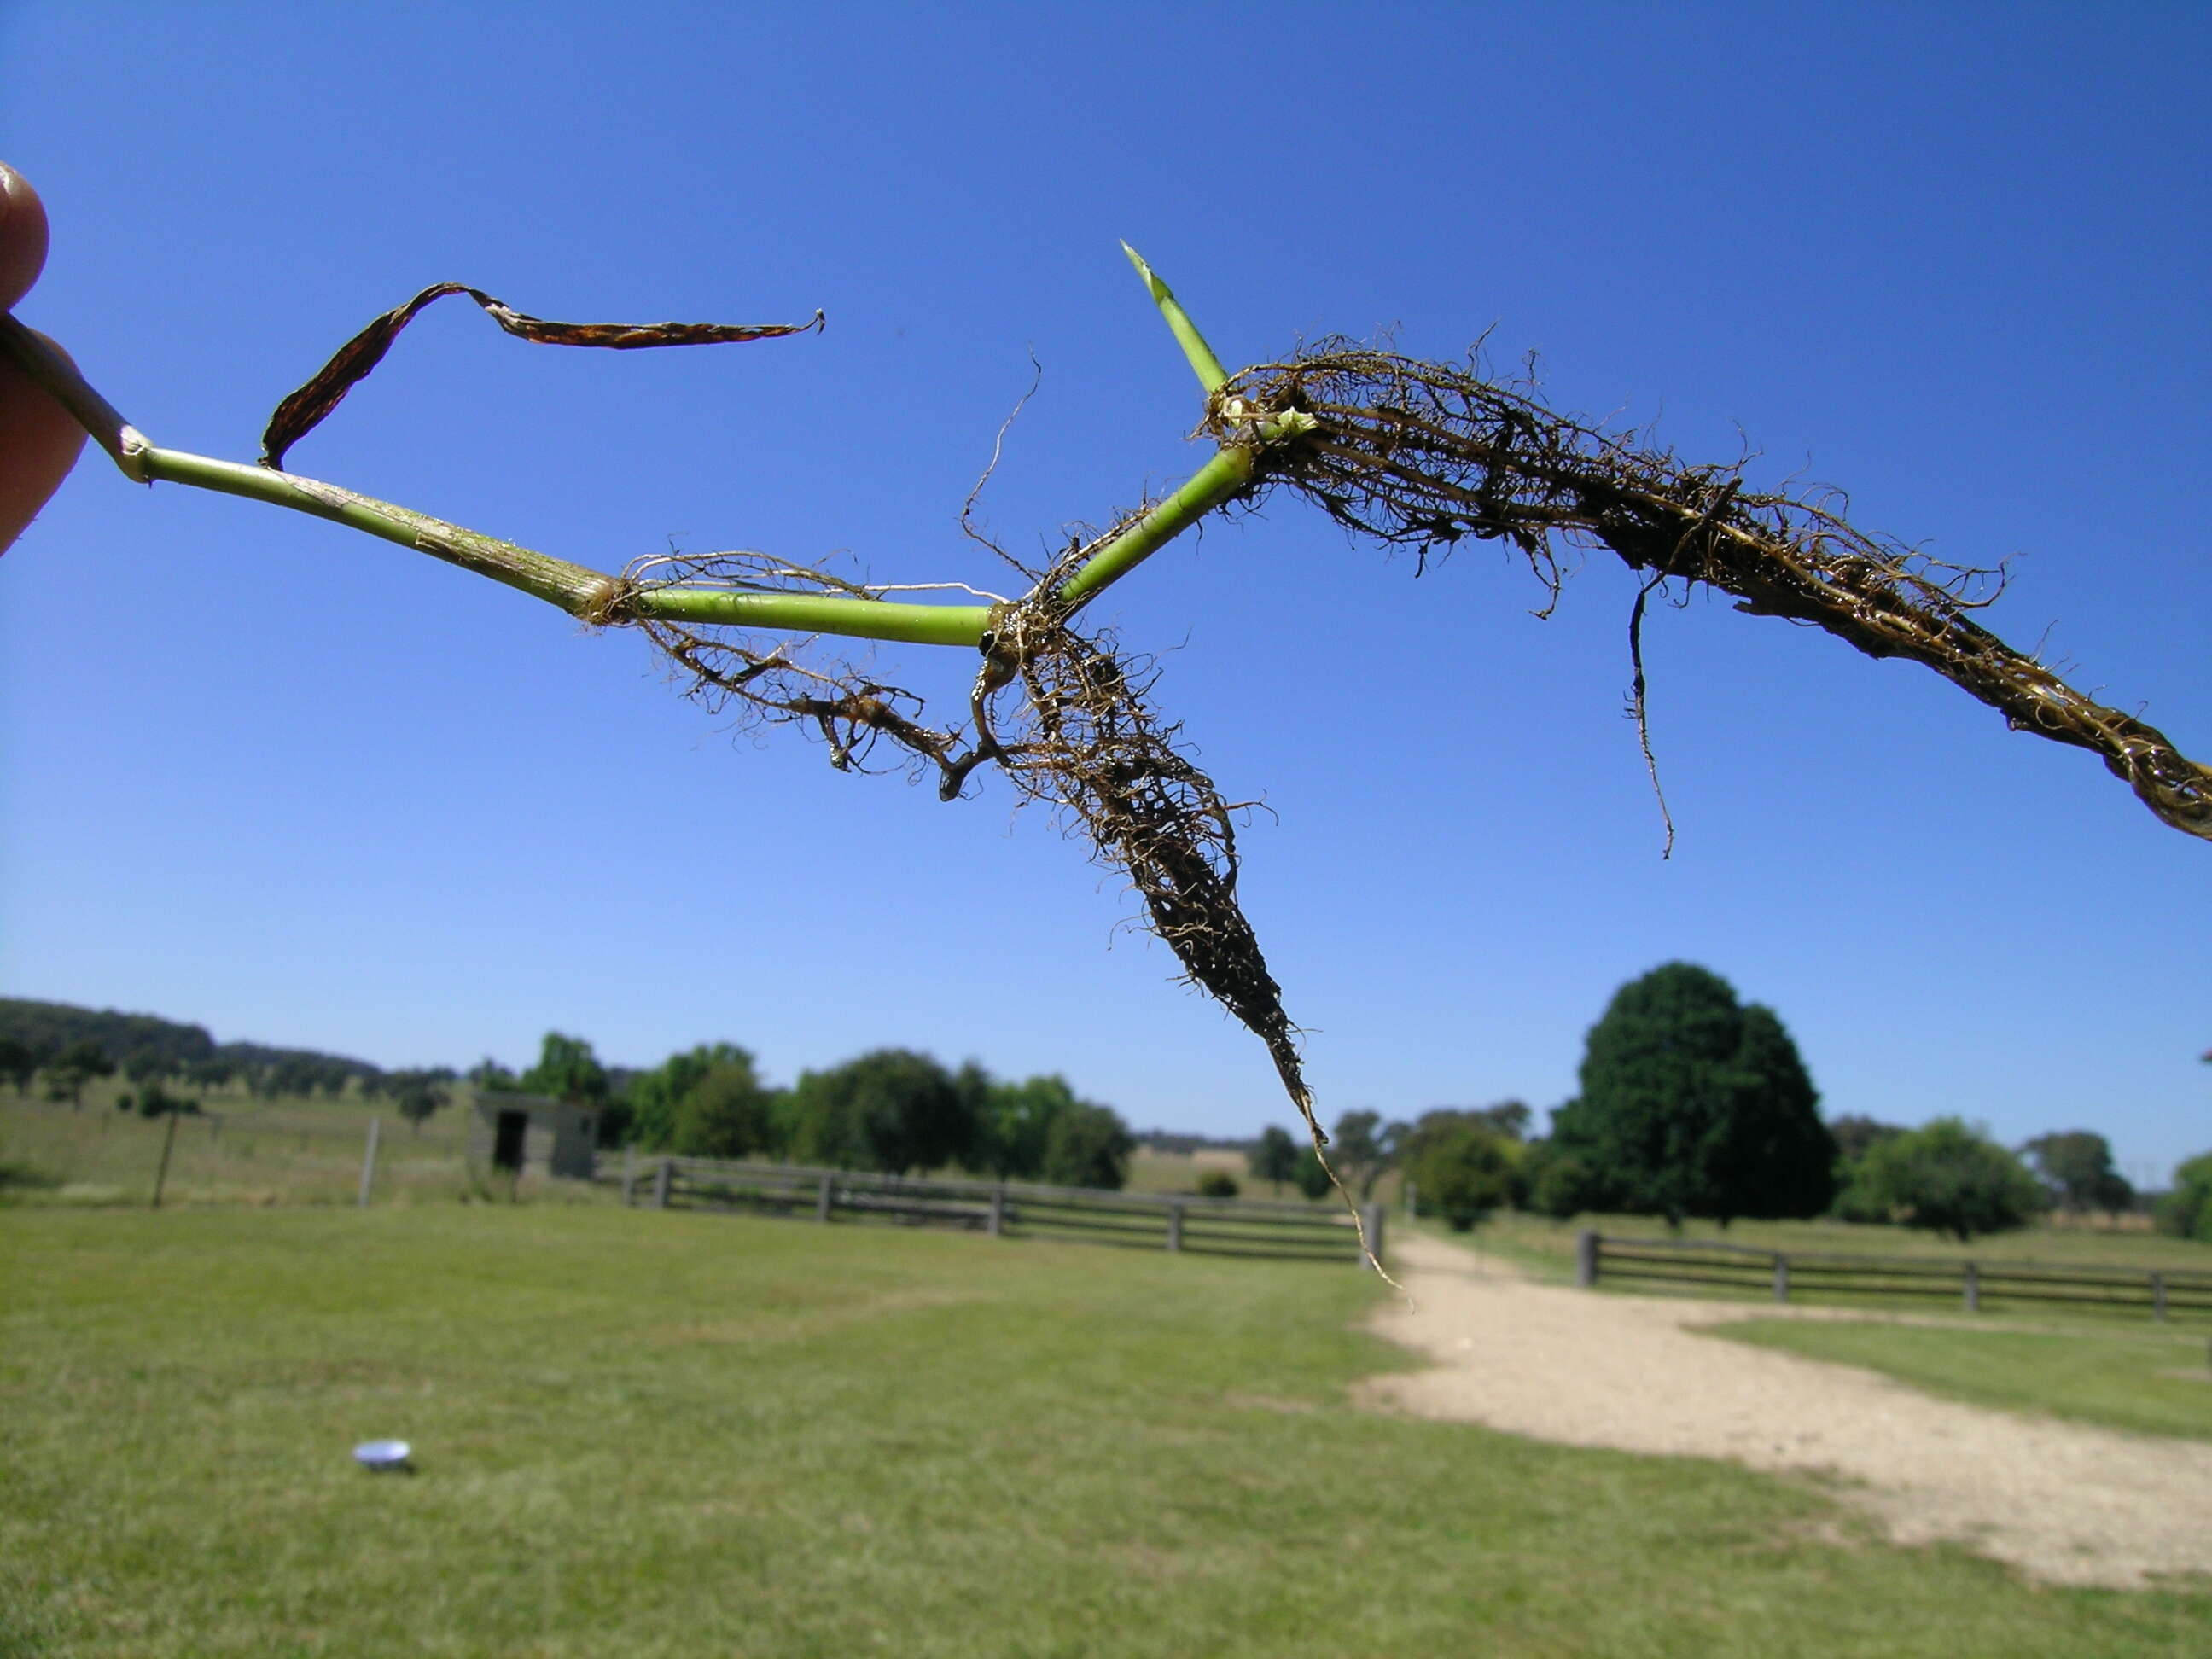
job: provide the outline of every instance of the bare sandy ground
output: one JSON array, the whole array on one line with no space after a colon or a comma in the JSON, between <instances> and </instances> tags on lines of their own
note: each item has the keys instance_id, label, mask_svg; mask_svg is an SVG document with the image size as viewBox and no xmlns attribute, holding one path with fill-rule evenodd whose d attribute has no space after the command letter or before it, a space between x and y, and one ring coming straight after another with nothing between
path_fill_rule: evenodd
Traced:
<instances>
[{"instance_id":1,"label":"bare sandy ground","mask_svg":"<svg viewBox=\"0 0 2212 1659\"><path fill-rule=\"evenodd\" d=\"M1413 1296L1413 1310L1395 1297L1373 1318L1372 1329L1436 1361L1433 1370L1373 1378L1361 1387L1367 1403L1434 1419L1471 1422L1553 1442L1644 1453L1724 1458L1756 1469L1840 1476L1836 1496L1873 1514L1897 1542L1954 1540L2047 1582L2138 1588L2159 1574L2212 1573L2212 1444L2138 1436L1942 1401L1873 1373L1697 1335L1698 1328L1788 1311L1685 1300L1620 1297L1538 1284L1451 1244L1407 1234L1392 1242L1392 1266Z\"/></svg>"}]
</instances>

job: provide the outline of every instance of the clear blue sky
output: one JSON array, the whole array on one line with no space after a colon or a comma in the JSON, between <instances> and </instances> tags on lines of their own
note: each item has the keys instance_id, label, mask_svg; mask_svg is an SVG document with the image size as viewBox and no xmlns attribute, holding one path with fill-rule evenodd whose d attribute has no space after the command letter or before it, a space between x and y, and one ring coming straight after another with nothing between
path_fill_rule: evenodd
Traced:
<instances>
[{"instance_id":1,"label":"clear blue sky","mask_svg":"<svg viewBox=\"0 0 2212 1659\"><path fill-rule=\"evenodd\" d=\"M990 580L955 519L1036 352L1045 375L985 504L997 532L1026 548L1188 472L1195 391L1115 245L1135 242L1237 362L1337 331L1444 356L1485 331L1501 362L1535 349L1557 402L1644 422L1692 459L1757 448L1756 482L1800 473L1848 488L1861 520L1958 560L2020 559L1993 622L2203 754L2212 750L2212 533L2207 533L2208 14L2175 7L633 7L19 3L0 12L0 147L46 194L56 237L46 279L23 307L156 442L247 459L270 406L365 319L434 280L460 279L553 318L830 319L806 341L621 356L526 347L465 307L432 311L293 465L607 569L669 544L851 556L878 580ZM952 806L895 778L841 778L795 734L738 741L662 683L643 647L386 544L248 502L128 484L94 456L0 566L0 990L199 1020L219 1036L318 1046L392 1064L526 1059L550 1026L635 1066L708 1038L750 1045L774 1079L892 1042L1018 1074L1054 1069L1138 1122L1243 1134L1288 1115L1261 1050L1121 921L1134 905L998 784ZM1568 1097L1585 1032L1617 984L1670 957L1702 962L1783 1015L1833 1113L1983 1119L2003 1139L2094 1126L2141 1179L2212 1143L2212 849L2158 825L2093 758L2024 737L1929 673L1702 599L1649 628L1653 729L1681 840L1670 862L1623 704L1630 577L1594 557L1546 623L1532 581L1485 545L1420 579L1289 500L1161 556L1105 603L1127 642L1168 651L1160 695L1231 797L1260 799L1242 889L1307 1044L1323 1112ZM969 665L886 647L905 677L953 685Z\"/></svg>"}]
</instances>

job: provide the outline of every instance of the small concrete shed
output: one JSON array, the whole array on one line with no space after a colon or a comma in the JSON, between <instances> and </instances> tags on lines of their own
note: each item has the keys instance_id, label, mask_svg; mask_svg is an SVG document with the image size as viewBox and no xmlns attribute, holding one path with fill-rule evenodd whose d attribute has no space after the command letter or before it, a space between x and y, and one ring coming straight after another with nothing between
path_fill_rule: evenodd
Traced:
<instances>
[{"instance_id":1,"label":"small concrete shed","mask_svg":"<svg viewBox=\"0 0 2212 1659\"><path fill-rule=\"evenodd\" d=\"M472 1168L515 1172L534 1171L563 1178L591 1179L595 1167L595 1133L599 1125L599 1109L592 1105L529 1095L478 1091L467 1138L466 1157Z\"/></svg>"}]
</instances>

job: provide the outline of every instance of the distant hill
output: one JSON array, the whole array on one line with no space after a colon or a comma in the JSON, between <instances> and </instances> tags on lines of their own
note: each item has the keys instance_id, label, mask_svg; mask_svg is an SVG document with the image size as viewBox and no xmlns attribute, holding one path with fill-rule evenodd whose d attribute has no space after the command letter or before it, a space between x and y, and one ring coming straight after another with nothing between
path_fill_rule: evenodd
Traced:
<instances>
[{"instance_id":1,"label":"distant hill","mask_svg":"<svg viewBox=\"0 0 2212 1659\"><path fill-rule=\"evenodd\" d=\"M21 999L0 998L0 1039L13 1039L43 1060L80 1041L92 1041L117 1066L129 1070L134 1061L158 1061L168 1073L208 1083L241 1079L257 1094L340 1094L352 1079L372 1091L381 1083L383 1070L368 1061L306 1049L289 1048L245 1042L216 1043L205 1028L149 1015Z\"/></svg>"}]
</instances>

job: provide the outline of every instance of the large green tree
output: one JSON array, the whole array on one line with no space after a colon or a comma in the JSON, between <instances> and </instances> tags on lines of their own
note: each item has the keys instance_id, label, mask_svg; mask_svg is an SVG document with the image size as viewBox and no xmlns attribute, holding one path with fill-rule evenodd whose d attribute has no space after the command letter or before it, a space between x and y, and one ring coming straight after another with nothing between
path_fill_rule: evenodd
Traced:
<instances>
[{"instance_id":1,"label":"large green tree","mask_svg":"<svg viewBox=\"0 0 2212 1659\"><path fill-rule=\"evenodd\" d=\"M1521 1156L1518 1127L1526 1126L1528 1109L1516 1103L1504 1103L1500 1107L1479 1109L1444 1106L1428 1109L1412 1122L1392 1123L1386 1140L1393 1160L1413 1185L1423 1214L1443 1212L1430 1200L1443 1200L1430 1187L1450 1159L1446 1158L1425 1176L1419 1171L1430 1155L1449 1145L1455 1147L1470 1144L1469 1137L1510 1146L1509 1162L1517 1163ZM1509 1105L1521 1115L1500 1117L1499 1112Z\"/></svg>"},{"instance_id":2,"label":"large green tree","mask_svg":"<svg viewBox=\"0 0 2212 1659\"><path fill-rule=\"evenodd\" d=\"M2157 1210L2157 1225L2161 1232L2212 1244L2212 1152L2206 1152L2183 1162L2176 1170L2173 1187L2162 1199Z\"/></svg>"},{"instance_id":3,"label":"large green tree","mask_svg":"<svg viewBox=\"0 0 2212 1659\"><path fill-rule=\"evenodd\" d=\"M660 1066L630 1075L623 1097L628 1111L628 1132L639 1146L649 1151L672 1151L675 1146L679 1108L685 1096L710 1073L720 1067L737 1067L750 1074L755 1069L755 1058L749 1050L726 1041L702 1044L669 1056Z\"/></svg>"},{"instance_id":4,"label":"large green tree","mask_svg":"<svg viewBox=\"0 0 2212 1659\"><path fill-rule=\"evenodd\" d=\"M609 1077L587 1040L550 1030L543 1036L538 1061L521 1075L517 1084L520 1092L594 1106L604 1103L610 1095Z\"/></svg>"},{"instance_id":5,"label":"large green tree","mask_svg":"<svg viewBox=\"0 0 2212 1659\"><path fill-rule=\"evenodd\" d=\"M1055 1115L1048 1138L1042 1174L1047 1183L1061 1186L1119 1190L1126 1182L1129 1158L1137 1143L1120 1115L1107 1106L1078 1101Z\"/></svg>"},{"instance_id":6,"label":"large green tree","mask_svg":"<svg viewBox=\"0 0 2212 1659\"><path fill-rule=\"evenodd\" d=\"M759 1082L749 1054L741 1049L729 1050L689 1084L676 1104L672 1148L683 1156L732 1159L774 1150L776 1135L773 1094Z\"/></svg>"},{"instance_id":7,"label":"large green tree","mask_svg":"<svg viewBox=\"0 0 2212 1659\"><path fill-rule=\"evenodd\" d=\"M2084 1129L2048 1133L2027 1141L2021 1150L2045 1183L2056 1204L2076 1214L2099 1209L2115 1215L2129 1207L2135 1199L2132 1186L2116 1170L2110 1146L2104 1135Z\"/></svg>"},{"instance_id":8,"label":"large green tree","mask_svg":"<svg viewBox=\"0 0 2212 1659\"><path fill-rule=\"evenodd\" d=\"M1422 1213L1441 1214L1455 1231L1466 1231L1510 1201L1515 1183L1516 1143L1488 1125L1466 1115L1437 1127L1410 1146L1403 1165L1407 1178L1413 1182Z\"/></svg>"},{"instance_id":9,"label":"large green tree","mask_svg":"<svg viewBox=\"0 0 2212 1659\"><path fill-rule=\"evenodd\" d=\"M1832 1119L1828 1126L1838 1150L1836 1176L1836 1191L1828 1212L1832 1218L1847 1222L1880 1224L1892 1219L1887 1205L1868 1188L1862 1177L1867 1155L1884 1141L1908 1133L1904 1127L1885 1123L1865 1115L1846 1115Z\"/></svg>"},{"instance_id":10,"label":"large green tree","mask_svg":"<svg viewBox=\"0 0 2212 1659\"><path fill-rule=\"evenodd\" d=\"M2041 1186L2017 1156L1955 1117L1945 1117L1879 1143L1862 1160L1857 1182L1876 1203L1911 1225L1953 1234L1963 1242L1977 1235L2019 1228L2039 1214L2048 1200Z\"/></svg>"},{"instance_id":11,"label":"large green tree","mask_svg":"<svg viewBox=\"0 0 2212 1659\"><path fill-rule=\"evenodd\" d=\"M1834 1191L1835 1143L1817 1114L1817 1093L1785 1028L1770 1008L1741 1003L1728 981L1703 967L1680 962L1666 964L1622 987L1588 1036L1579 1097L1554 1114L1553 1153L1583 1173L1589 1183L1584 1194L1625 1212L1663 1215L1672 1225L1692 1215L1719 1220L1811 1216L1826 1208Z\"/></svg>"},{"instance_id":12,"label":"large green tree","mask_svg":"<svg viewBox=\"0 0 2212 1659\"><path fill-rule=\"evenodd\" d=\"M1054 1125L1061 1115L1080 1103L1070 1085L1060 1075L1038 1075L1019 1082L994 1079L972 1060L963 1067L957 1081L963 1095L973 1103L976 1133L967 1160L970 1166L1006 1181L1042 1179Z\"/></svg>"},{"instance_id":13,"label":"large green tree","mask_svg":"<svg viewBox=\"0 0 2212 1659\"><path fill-rule=\"evenodd\" d=\"M880 1049L822 1072L805 1073L787 1098L793 1150L801 1162L898 1174L940 1167L970 1156L975 1138L975 1104L941 1064L927 1054L905 1049Z\"/></svg>"}]
</instances>

